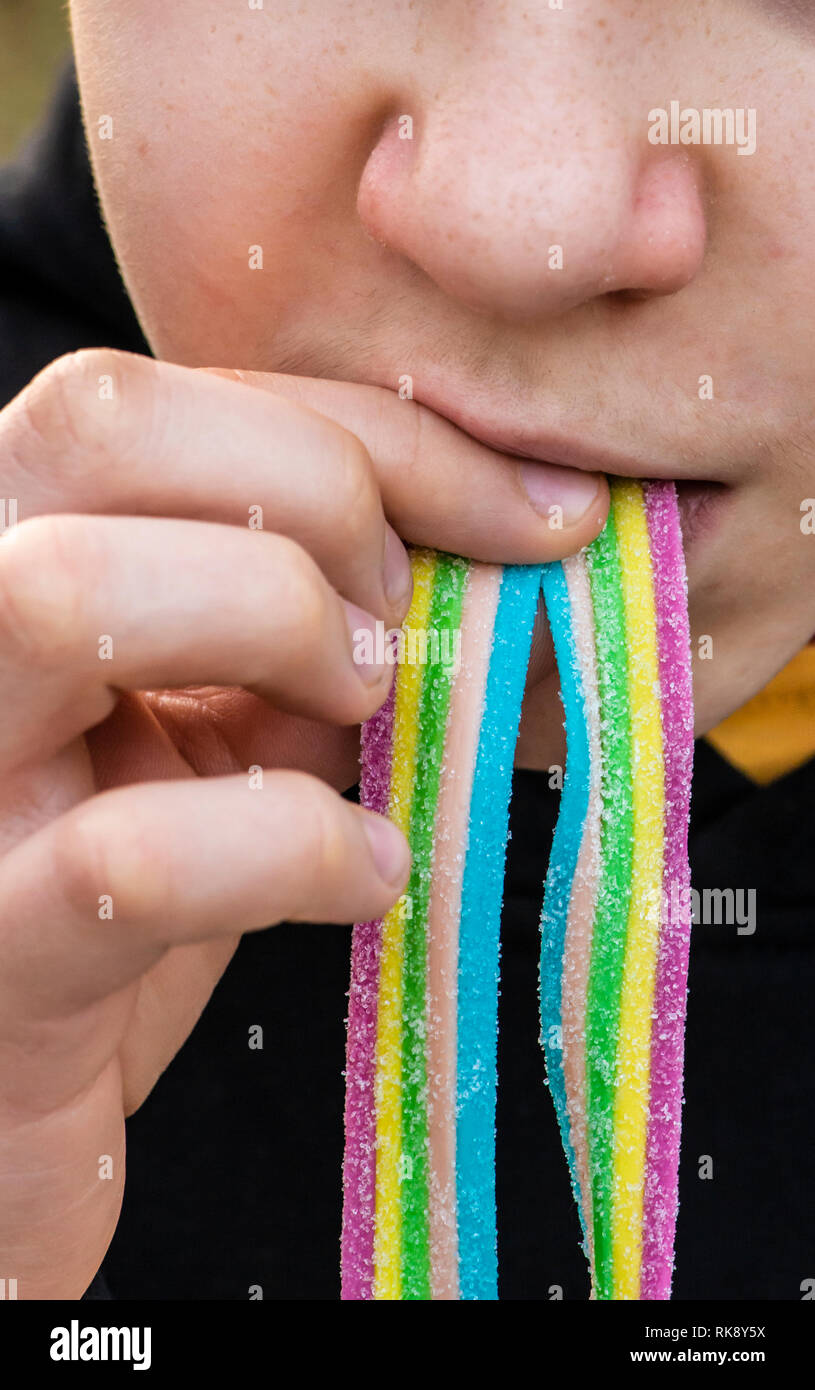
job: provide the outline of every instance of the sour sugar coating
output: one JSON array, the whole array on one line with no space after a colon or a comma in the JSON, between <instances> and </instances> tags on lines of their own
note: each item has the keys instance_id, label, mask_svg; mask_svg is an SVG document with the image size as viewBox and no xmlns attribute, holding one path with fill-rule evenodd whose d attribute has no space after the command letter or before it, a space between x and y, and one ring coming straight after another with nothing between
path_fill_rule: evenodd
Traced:
<instances>
[{"instance_id":1,"label":"sour sugar coating","mask_svg":"<svg viewBox=\"0 0 815 1390\"><path fill-rule=\"evenodd\" d=\"M397 645L394 684L389 702L363 727L361 802L391 816L409 839L412 861L407 891L381 922L354 927L348 1028L341 1295L346 1299L497 1299L495 1160L496 1059L499 929L514 750L541 577L540 567L491 567L424 550L411 553L415 595Z\"/></svg>"},{"instance_id":2,"label":"sour sugar coating","mask_svg":"<svg viewBox=\"0 0 815 1390\"><path fill-rule=\"evenodd\" d=\"M676 1217L684 1058L684 1036L691 920L690 879L687 845L693 760L694 718L686 578L676 494L672 484L648 483L645 490L650 542L654 569L665 766L665 844L662 927L660 935L652 1029L651 1089L647 1150L641 1299L666 1299L670 1297Z\"/></svg>"},{"instance_id":3,"label":"sour sugar coating","mask_svg":"<svg viewBox=\"0 0 815 1390\"><path fill-rule=\"evenodd\" d=\"M564 564L551 564L544 567L543 588L548 620L559 667L569 755L563 783L558 819L551 847L541 923L542 934L540 976L541 1040L546 1049L549 1083L584 1232L586 1238L586 1168L584 1152L579 1163L573 1141L564 1067L564 998L577 982L565 979L570 902L577 889L575 880L588 815L591 774L588 724L581 666L576 635L576 619Z\"/></svg>"},{"instance_id":4,"label":"sour sugar coating","mask_svg":"<svg viewBox=\"0 0 815 1390\"><path fill-rule=\"evenodd\" d=\"M376 1117L374 1090L382 919L358 924L353 934L346 1067L344 1192L342 1247L342 1298L363 1299L372 1297L373 1277L375 1187ZM363 726L361 737L362 767L360 798L363 804L383 815L388 813L391 770L394 694L393 687L383 707Z\"/></svg>"},{"instance_id":5,"label":"sour sugar coating","mask_svg":"<svg viewBox=\"0 0 815 1390\"><path fill-rule=\"evenodd\" d=\"M662 1299L670 1297L676 1212L687 968L690 924L687 837L693 745L693 718L686 581L674 485L614 479L608 525L586 553L545 570L544 585L561 679L568 747L566 776L542 913L541 1025L548 1075L582 1221L594 1297L601 1299ZM581 807L586 807L582 826L573 825Z\"/></svg>"},{"instance_id":6,"label":"sour sugar coating","mask_svg":"<svg viewBox=\"0 0 815 1390\"><path fill-rule=\"evenodd\" d=\"M568 757L541 913L540 1026L548 1079L581 1222L594 1299L664 1299L670 1296L676 1214L690 908L687 837L693 746L693 717L686 579L674 485L613 478L608 522L594 543L580 554L544 567L490 567L425 550L413 552L414 597L404 627L395 639L396 674L389 700L362 729L361 803L393 818L409 840L412 859L407 891L383 919L354 927L347 1045L342 1280L343 1299L492 1300L498 1297L495 1191L495 1129L500 917L514 752L536 608L543 589L560 674Z\"/></svg>"}]
</instances>

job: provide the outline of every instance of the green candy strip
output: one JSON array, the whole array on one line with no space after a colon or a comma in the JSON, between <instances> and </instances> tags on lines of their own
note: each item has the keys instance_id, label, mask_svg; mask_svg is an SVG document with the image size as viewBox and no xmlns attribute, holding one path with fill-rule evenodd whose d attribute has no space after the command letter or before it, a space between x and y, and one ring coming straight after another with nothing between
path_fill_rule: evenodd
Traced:
<instances>
[{"instance_id":1,"label":"green candy strip","mask_svg":"<svg viewBox=\"0 0 815 1390\"><path fill-rule=\"evenodd\" d=\"M407 889L403 966L402 1067L402 1225L401 1229L402 1299L428 1301L431 1297L426 1039L427 932L435 822L457 638L469 565L457 556L438 556L429 613L427 659L423 669L418 721L419 737L409 839L413 863Z\"/></svg>"},{"instance_id":2,"label":"green candy strip","mask_svg":"<svg viewBox=\"0 0 815 1390\"><path fill-rule=\"evenodd\" d=\"M631 889L633 817L629 698L628 694L626 629L612 489L612 504L606 527L588 549L587 557L595 624L598 679L601 711L602 791L601 864L589 970L586 1031L586 1071L590 1173L592 1184L596 1292L599 1299L610 1299L612 1292L612 1159L616 1060L620 1000Z\"/></svg>"}]
</instances>

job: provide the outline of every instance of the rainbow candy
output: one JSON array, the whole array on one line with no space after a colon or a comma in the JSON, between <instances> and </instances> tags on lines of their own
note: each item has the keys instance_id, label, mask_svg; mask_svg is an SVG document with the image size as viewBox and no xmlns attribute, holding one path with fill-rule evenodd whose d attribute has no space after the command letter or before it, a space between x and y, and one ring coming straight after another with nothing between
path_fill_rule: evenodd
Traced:
<instances>
[{"instance_id":1,"label":"rainbow candy","mask_svg":"<svg viewBox=\"0 0 815 1390\"><path fill-rule=\"evenodd\" d=\"M499 929L513 756L541 578L541 567L491 567L424 551L413 554L414 596L404 627L404 649L389 700L364 727L361 802L391 816L407 834L413 858L407 892L381 922L360 923L354 931L347 1052L345 1191L342 1251L343 1298L356 1299L497 1298L497 1270L494 1181L494 1143ZM421 661L410 662L411 640L423 633L439 637ZM456 670L453 637L458 633L464 658Z\"/></svg>"},{"instance_id":2,"label":"rainbow candy","mask_svg":"<svg viewBox=\"0 0 815 1390\"><path fill-rule=\"evenodd\" d=\"M690 907L687 836L693 749L693 712L685 573L674 485L613 481L609 522L586 553L545 568L543 586L561 678L569 756L544 896L541 963L541 1036L546 1052L548 1076L581 1217L595 1298L606 1299L657 1299L670 1297L676 1208Z\"/></svg>"},{"instance_id":3,"label":"rainbow candy","mask_svg":"<svg viewBox=\"0 0 815 1390\"><path fill-rule=\"evenodd\" d=\"M414 598L402 632L393 689L384 707L363 727L361 802L397 821L409 839L413 863L407 892L384 919L354 928L347 1048L342 1289L343 1299L496 1299L497 1291L494 1149L499 928L513 758L535 612L543 584L561 675L569 759L547 878L542 922L541 1027L549 1079L581 1216L596 1297L669 1297L675 1215L687 953L687 915L661 920L662 888L678 884L681 904L689 903L686 845L692 728L684 570L673 486L616 481L608 526L589 550L558 565L502 568L423 551L413 553Z\"/></svg>"}]
</instances>

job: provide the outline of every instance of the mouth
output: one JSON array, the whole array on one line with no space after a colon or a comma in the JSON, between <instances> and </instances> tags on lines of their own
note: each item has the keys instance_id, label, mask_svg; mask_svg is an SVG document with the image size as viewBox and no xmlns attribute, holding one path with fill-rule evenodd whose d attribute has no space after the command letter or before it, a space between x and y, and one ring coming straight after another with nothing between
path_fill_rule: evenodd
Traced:
<instances>
[{"instance_id":1,"label":"mouth","mask_svg":"<svg viewBox=\"0 0 815 1390\"><path fill-rule=\"evenodd\" d=\"M683 545L686 552L697 542L710 534L717 523L723 506L732 491L724 484L717 481L675 480L676 491L680 514Z\"/></svg>"},{"instance_id":2,"label":"mouth","mask_svg":"<svg viewBox=\"0 0 815 1390\"><path fill-rule=\"evenodd\" d=\"M520 424L507 425L506 420L477 413L461 393L444 395L423 383L420 403L446 418L477 441L506 455L573 469L641 480L674 481L677 491L685 549L711 531L731 490L723 480L689 475L685 463L680 468L669 456L656 461L622 453L606 442L568 436L560 431L531 428Z\"/></svg>"}]
</instances>

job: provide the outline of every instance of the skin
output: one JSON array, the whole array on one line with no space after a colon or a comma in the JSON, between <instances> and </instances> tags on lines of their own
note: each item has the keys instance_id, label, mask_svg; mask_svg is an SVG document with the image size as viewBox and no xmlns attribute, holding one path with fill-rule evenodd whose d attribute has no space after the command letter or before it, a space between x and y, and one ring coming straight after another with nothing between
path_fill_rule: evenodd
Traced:
<instances>
[{"instance_id":1,"label":"skin","mask_svg":"<svg viewBox=\"0 0 815 1390\"><path fill-rule=\"evenodd\" d=\"M21 1297L80 1297L101 1262L117 1221L124 1179L124 1117L138 1107L193 1026L243 932L281 920L350 921L380 914L404 887L408 856L378 821L336 795L356 779L357 724L384 700L391 672L360 671L351 660L348 627L401 620L409 598L399 537L497 562L557 559L591 541L606 516L607 490L597 471L718 485L684 501L693 639L712 637L713 659L696 662L697 732L703 733L756 692L815 632L815 539L801 530L801 503L815 492L815 286L809 267L815 220L809 151L815 107L815 25L806 6L743 0L591 0L551 12L545 4L270 2L259 12L216 0L73 1L72 16L85 117L101 201L128 290L159 363L101 351L56 362L0 415L0 481L24 518L0 546L0 682L6 710L0 742L0 888L4 903L0 1023L0 1248ZM758 148L649 145L647 112L678 97L685 106L749 106L757 110ZM561 755L555 673L541 620L517 761L542 768ZM569 502L579 520L556 530L548 508ZM262 790L247 791L249 766L267 768ZM531 469L541 500L536 512L522 489ZM99 1181L98 1155L112 1155L114 1180ZM261 505L265 529L248 530L249 508ZM563 245L563 269L549 268L550 245ZM700 376L713 378L714 400L699 399ZM395 394L405 373L413 379L413 401ZM413 139L398 138L403 114L413 117ZM112 656L99 661L100 635L112 636ZM262 247L263 269L250 269L250 247Z\"/></svg>"},{"instance_id":2,"label":"skin","mask_svg":"<svg viewBox=\"0 0 815 1390\"><path fill-rule=\"evenodd\" d=\"M698 732L705 732L759 689L815 631L814 547L800 531L800 504L813 490L815 292L809 254L815 207L805 151L815 111L815 19L810 5L764 0L620 4L618 0L564 5L390 4L385 17L355 3L276 3L258 11L212 4L101 6L76 0L72 8L86 118L102 202L129 291L157 355L175 361L368 383L393 390L408 371L416 398L466 424L469 417L583 442L589 467L724 484L718 506L704 506L688 555L694 632L714 637L714 656L696 671ZM647 112L675 98L690 106L755 107L759 149L746 158L727 146L653 146L647 142ZM524 730L519 759L544 766L552 747L552 681L548 681ZM99 116L115 112L114 139L97 138ZM264 271L247 270L250 245L263 246ZM548 247L564 247L564 269L549 270ZM412 115L413 140L398 138L398 117ZM713 378L714 401L698 399L701 375ZM132 60L156 32L146 66Z\"/></svg>"}]
</instances>

